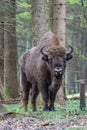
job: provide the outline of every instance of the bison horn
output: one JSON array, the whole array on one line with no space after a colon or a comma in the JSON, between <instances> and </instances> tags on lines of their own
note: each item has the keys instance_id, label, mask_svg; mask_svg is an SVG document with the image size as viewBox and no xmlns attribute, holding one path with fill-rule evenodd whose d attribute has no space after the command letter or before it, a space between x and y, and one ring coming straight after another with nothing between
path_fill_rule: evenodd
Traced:
<instances>
[{"instance_id":1,"label":"bison horn","mask_svg":"<svg viewBox=\"0 0 87 130\"><path fill-rule=\"evenodd\" d=\"M72 53L73 51L72 45L71 47L69 44L69 46L71 50L68 52L67 51L66 61L68 61L72 59L73 57Z\"/></svg>"},{"instance_id":2,"label":"bison horn","mask_svg":"<svg viewBox=\"0 0 87 130\"><path fill-rule=\"evenodd\" d=\"M73 52L73 48L70 44L69 46L71 50L66 54L69 55Z\"/></svg>"},{"instance_id":3,"label":"bison horn","mask_svg":"<svg viewBox=\"0 0 87 130\"><path fill-rule=\"evenodd\" d=\"M43 52L44 47L45 48L45 46L41 48L40 51L43 56L42 58L43 60L48 61L48 56L44 53L46 52Z\"/></svg>"}]
</instances>

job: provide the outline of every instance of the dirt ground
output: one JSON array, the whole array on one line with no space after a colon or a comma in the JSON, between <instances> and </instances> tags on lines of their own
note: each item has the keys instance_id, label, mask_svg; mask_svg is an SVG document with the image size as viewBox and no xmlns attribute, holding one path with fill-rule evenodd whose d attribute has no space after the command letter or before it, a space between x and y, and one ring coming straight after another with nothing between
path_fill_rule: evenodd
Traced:
<instances>
[{"instance_id":1,"label":"dirt ground","mask_svg":"<svg viewBox=\"0 0 87 130\"><path fill-rule=\"evenodd\" d=\"M72 115L69 116L69 120L68 118L66 119L62 119L57 122L49 122L42 118L40 118L37 116L29 115L25 116L21 115L15 118L14 114L9 114L11 115L6 115L1 118L3 119L0 119L0 130L87 130L87 115L84 114Z\"/></svg>"}]
</instances>

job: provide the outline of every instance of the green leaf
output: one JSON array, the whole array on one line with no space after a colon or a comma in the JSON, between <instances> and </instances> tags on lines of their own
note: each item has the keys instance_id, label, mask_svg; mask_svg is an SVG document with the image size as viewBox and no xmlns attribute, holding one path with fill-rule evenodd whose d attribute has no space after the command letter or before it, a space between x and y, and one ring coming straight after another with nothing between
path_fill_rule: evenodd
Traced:
<instances>
[{"instance_id":1,"label":"green leaf","mask_svg":"<svg viewBox=\"0 0 87 130\"><path fill-rule=\"evenodd\" d=\"M66 0L67 3L74 4L79 4L79 0Z\"/></svg>"}]
</instances>

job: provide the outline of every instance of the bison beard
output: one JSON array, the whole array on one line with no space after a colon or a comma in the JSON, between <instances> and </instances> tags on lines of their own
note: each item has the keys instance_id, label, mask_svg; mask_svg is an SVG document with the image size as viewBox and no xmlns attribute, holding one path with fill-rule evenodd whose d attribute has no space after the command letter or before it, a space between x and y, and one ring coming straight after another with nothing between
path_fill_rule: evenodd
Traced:
<instances>
[{"instance_id":1,"label":"bison beard","mask_svg":"<svg viewBox=\"0 0 87 130\"><path fill-rule=\"evenodd\" d=\"M57 92L61 85L62 81L62 75L64 74L66 66L66 62L71 59L72 59L72 55L73 49L70 45L70 51L67 50L67 48L60 45L58 39L53 33L49 32L47 32L42 38L39 43L36 47L34 47L26 52L20 57L20 61L22 81L23 94L23 98L24 108L26 112L27 110L27 106L28 104L29 92L31 96L32 110L32 111L36 111L36 99L39 93L40 92L42 96L44 103L43 111L54 111L54 103L56 95Z\"/></svg>"}]
</instances>

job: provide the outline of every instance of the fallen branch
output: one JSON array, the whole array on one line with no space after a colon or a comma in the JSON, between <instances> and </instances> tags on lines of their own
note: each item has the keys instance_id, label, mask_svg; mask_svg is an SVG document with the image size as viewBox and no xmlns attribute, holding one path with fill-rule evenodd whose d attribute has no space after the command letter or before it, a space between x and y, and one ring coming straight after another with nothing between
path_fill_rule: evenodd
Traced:
<instances>
[{"instance_id":1,"label":"fallen branch","mask_svg":"<svg viewBox=\"0 0 87 130\"><path fill-rule=\"evenodd\" d=\"M8 118L9 116L14 117L17 115L25 116L27 115L19 112L4 112L0 114L0 120Z\"/></svg>"},{"instance_id":2,"label":"fallen branch","mask_svg":"<svg viewBox=\"0 0 87 130\"><path fill-rule=\"evenodd\" d=\"M3 104L15 104L20 103L22 99L20 98L16 99L12 99L6 100L0 100L0 103Z\"/></svg>"},{"instance_id":3,"label":"fallen branch","mask_svg":"<svg viewBox=\"0 0 87 130\"><path fill-rule=\"evenodd\" d=\"M66 98L69 99L79 99L80 98L80 94L74 94L72 95L67 95ZM85 93L86 98L87 97L87 93Z\"/></svg>"},{"instance_id":4,"label":"fallen branch","mask_svg":"<svg viewBox=\"0 0 87 130\"><path fill-rule=\"evenodd\" d=\"M40 125L44 126L48 126L49 124L49 122L47 122Z\"/></svg>"}]
</instances>

